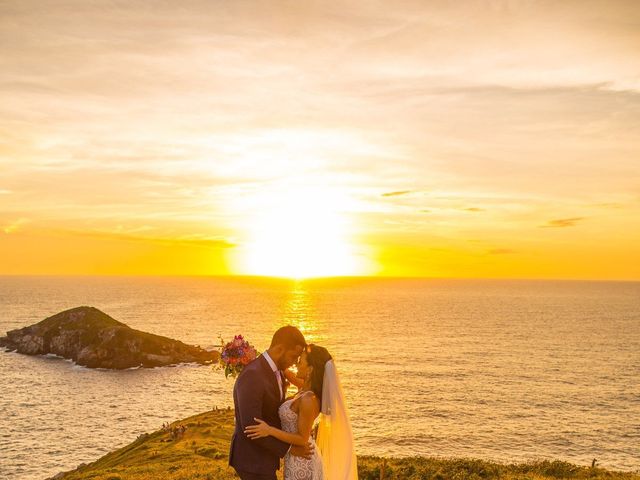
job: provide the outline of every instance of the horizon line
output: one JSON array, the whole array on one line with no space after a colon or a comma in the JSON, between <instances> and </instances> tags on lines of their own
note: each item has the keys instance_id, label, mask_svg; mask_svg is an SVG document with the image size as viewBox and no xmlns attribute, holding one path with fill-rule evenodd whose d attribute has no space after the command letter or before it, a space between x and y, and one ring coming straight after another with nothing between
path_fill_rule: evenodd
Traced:
<instances>
[{"instance_id":1,"label":"horizon line","mask_svg":"<svg viewBox=\"0 0 640 480\"><path fill-rule=\"evenodd\" d=\"M129 277L154 278L247 278L278 280L298 282L321 280L360 279L429 280L479 280L486 281L490 280L519 281L549 281L582 282L638 283L640 279L611 279L581 278L554 278L550 277L538 278L514 277L450 277L444 276L440 277L415 275L411 276L391 275L347 275L325 276L294 278L296 277L242 274L88 274L78 273L68 274L46 273L20 273L16 274L6 273L0 273L0 277L118 277L125 278Z\"/></svg>"}]
</instances>

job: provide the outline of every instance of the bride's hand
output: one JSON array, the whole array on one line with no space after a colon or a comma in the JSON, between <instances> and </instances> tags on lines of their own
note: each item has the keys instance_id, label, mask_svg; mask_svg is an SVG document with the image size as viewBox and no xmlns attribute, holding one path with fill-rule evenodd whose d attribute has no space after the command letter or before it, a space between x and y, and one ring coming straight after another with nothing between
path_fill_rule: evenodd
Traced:
<instances>
[{"instance_id":1,"label":"bride's hand","mask_svg":"<svg viewBox=\"0 0 640 480\"><path fill-rule=\"evenodd\" d=\"M249 426L245 428L244 432L247 436L247 437L251 439L255 439L265 437L270 435L271 427L264 421L254 417L254 420L259 424Z\"/></svg>"},{"instance_id":2,"label":"bride's hand","mask_svg":"<svg viewBox=\"0 0 640 480\"><path fill-rule=\"evenodd\" d=\"M288 369L284 371L284 374L286 378L289 382L290 383L295 386L299 389L304 385L304 380L297 377L295 373L292 370Z\"/></svg>"}]
</instances>

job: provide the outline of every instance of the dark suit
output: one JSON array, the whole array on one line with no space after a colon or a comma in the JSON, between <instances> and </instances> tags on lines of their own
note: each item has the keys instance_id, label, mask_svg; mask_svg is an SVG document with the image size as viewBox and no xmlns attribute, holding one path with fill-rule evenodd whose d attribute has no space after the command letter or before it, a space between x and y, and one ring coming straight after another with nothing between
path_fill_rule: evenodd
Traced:
<instances>
[{"instance_id":1,"label":"dark suit","mask_svg":"<svg viewBox=\"0 0 640 480\"><path fill-rule=\"evenodd\" d=\"M254 416L277 428L281 428L278 409L282 402L280 390L276 376L265 357L261 355L246 366L236 380L233 392L235 412L235 430L232 438L230 450L229 463L239 474L243 479L258 478L276 478L275 473L280 467L280 458L284 457L290 445L270 436L253 440L248 438L244 432L247 426L256 424Z\"/></svg>"}]
</instances>

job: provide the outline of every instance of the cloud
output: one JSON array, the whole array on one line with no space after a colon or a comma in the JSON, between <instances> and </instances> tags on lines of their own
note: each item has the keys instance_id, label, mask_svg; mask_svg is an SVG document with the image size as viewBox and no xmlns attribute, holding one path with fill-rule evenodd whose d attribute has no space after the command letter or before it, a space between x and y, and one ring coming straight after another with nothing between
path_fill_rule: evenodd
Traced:
<instances>
[{"instance_id":1,"label":"cloud","mask_svg":"<svg viewBox=\"0 0 640 480\"><path fill-rule=\"evenodd\" d=\"M395 191L384 193L380 196L385 197L390 197L406 195L412 193L412 191L410 190L405 190L401 191Z\"/></svg>"},{"instance_id":2,"label":"cloud","mask_svg":"<svg viewBox=\"0 0 640 480\"><path fill-rule=\"evenodd\" d=\"M3 227L2 228L5 234L9 234L16 233L24 224L29 223L30 220L26 218L21 218L9 223Z\"/></svg>"},{"instance_id":3,"label":"cloud","mask_svg":"<svg viewBox=\"0 0 640 480\"><path fill-rule=\"evenodd\" d=\"M508 254L512 254L517 253L517 251L512 249L504 248L497 248L487 251L487 254L494 255Z\"/></svg>"},{"instance_id":4,"label":"cloud","mask_svg":"<svg viewBox=\"0 0 640 480\"><path fill-rule=\"evenodd\" d=\"M621 203L613 202L609 202L611 203L599 203L590 205L590 206L602 208L619 209L625 208L625 204Z\"/></svg>"},{"instance_id":5,"label":"cloud","mask_svg":"<svg viewBox=\"0 0 640 480\"><path fill-rule=\"evenodd\" d=\"M476 207L467 207L469 208L464 208L464 210L473 212L477 212L484 211L484 209Z\"/></svg>"},{"instance_id":6,"label":"cloud","mask_svg":"<svg viewBox=\"0 0 640 480\"><path fill-rule=\"evenodd\" d=\"M96 230L90 231L80 230L62 229L54 230L53 233L66 236L97 238L98 239L120 240L147 243L153 243L165 245L175 245L194 246L210 248L232 248L237 245L228 239L202 234L187 234L179 235L175 237L166 236L142 235L134 233L136 232L150 230L150 226L146 228L139 228L128 231L121 229L117 229L113 231L106 231Z\"/></svg>"},{"instance_id":7,"label":"cloud","mask_svg":"<svg viewBox=\"0 0 640 480\"><path fill-rule=\"evenodd\" d=\"M577 222L578 222L584 219L584 217L574 217L572 218L558 219L549 221L548 224L539 226L543 228L548 227L568 227L575 226Z\"/></svg>"}]
</instances>

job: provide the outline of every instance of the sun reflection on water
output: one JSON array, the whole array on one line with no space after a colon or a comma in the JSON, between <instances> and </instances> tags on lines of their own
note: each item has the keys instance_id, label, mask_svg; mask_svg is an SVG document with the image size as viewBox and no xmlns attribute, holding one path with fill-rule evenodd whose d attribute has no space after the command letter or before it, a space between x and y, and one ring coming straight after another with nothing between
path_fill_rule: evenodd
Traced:
<instances>
[{"instance_id":1,"label":"sun reflection on water","mask_svg":"<svg viewBox=\"0 0 640 480\"><path fill-rule=\"evenodd\" d=\"M284 323L296 326L303 334L309 343L316 328L314 324L312 308L310 302L309 292L305 287L304 282L300 280L294 280L287 299L284 305L283 319Z\"/></svg>"}]
</instances>

